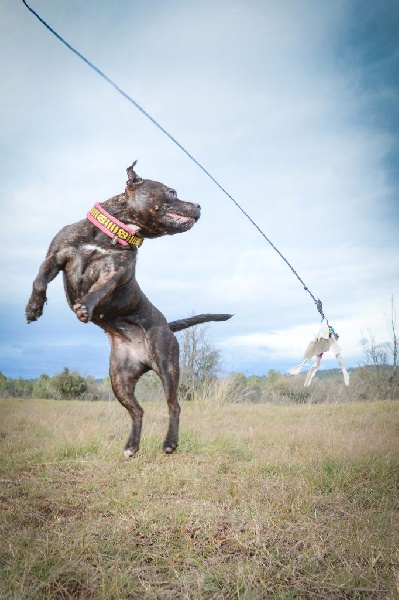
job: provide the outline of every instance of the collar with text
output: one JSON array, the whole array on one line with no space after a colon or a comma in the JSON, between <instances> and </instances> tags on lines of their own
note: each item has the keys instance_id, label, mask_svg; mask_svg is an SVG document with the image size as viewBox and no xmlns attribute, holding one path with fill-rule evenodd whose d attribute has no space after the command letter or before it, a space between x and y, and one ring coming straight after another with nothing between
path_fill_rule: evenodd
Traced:
<instances>
[{"instance_id":1,"label":"collar with text","mask_svg":"<svg viewBox=\"0 0 399 600\"><path fill-rule=\"evenodd\" d=\"M112 239L111 243L115 245L118 243L124 246L130 246L139 247L143 244L144 239L137 236L135 231L111 215L97 202L91 210L87 213L87 217L95 226Z\"/></svg>"}]
</instances>

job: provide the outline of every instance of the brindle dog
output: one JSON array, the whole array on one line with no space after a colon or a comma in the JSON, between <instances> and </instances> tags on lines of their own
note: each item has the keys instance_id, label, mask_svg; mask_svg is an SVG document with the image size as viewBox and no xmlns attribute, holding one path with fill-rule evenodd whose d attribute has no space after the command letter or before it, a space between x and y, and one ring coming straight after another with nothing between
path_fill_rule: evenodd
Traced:
<instances>
[{"instance_id":1,"label":"brindle dog","mask_svg":"<svg viewBox=\"0 0 399 600\"><path fill-rule=\"evenodd\" d=\"M202 322L227 320L231 315L201 315L168 324L163 315L146 297L136 281L135 273L137 246L119 242L116 235L111 241L109 234L96 224L86 219L64 227L53 239L45 259L33 284L33 290L26 309L27 323L37 320L42 314L48 284L63 270L65 292L69 304L79 320L85 323L90 321L102 328L107 334L111 344L110 371L113 392L118 400L128 411L132 420L132 429L124 450L126 458L133 456L139 449L143 412L135 397L135 387L140 377L149 370L154 370L161 379L169 411L169 425L163 448L165 454L173 453L178 445L178 436L180 408L177 398L179 375L179 347L173 332ZM179 200L175 191L161 183L141 178L134 172L134 164L127 169L128 179L125 192L109 199L98 206L111 217L110 224L115 219L135 236L136 241L188 231L200 218L200 206Z\"/></svg>"}]
</instances>

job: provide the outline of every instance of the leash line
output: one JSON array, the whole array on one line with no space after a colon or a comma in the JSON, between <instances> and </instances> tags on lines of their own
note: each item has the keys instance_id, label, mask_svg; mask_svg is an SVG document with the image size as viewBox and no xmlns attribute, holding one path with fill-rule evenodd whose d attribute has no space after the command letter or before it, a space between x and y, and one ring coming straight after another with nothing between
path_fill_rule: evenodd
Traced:
<instances>
[{"instance_id":1,"label":"leash line","mask_svg":"<svg viewBox=\"0 0 399 600\"><path fill-rule=\"evenodd\" d=\"M304 289L310 296L315 304L317 309L323 321L325 318L321 300L316 298L288 260L271 241L257 224L235 199L190 152L163 127L141 106L102 71L71 45L59 34L34 10L29 6L26 0L21 0L26 8L64 45L109 84L148 119L203 171L214 183L235 205L257 230L286 264L297 279L302 285Z\"/></svg>"}]
</instances>

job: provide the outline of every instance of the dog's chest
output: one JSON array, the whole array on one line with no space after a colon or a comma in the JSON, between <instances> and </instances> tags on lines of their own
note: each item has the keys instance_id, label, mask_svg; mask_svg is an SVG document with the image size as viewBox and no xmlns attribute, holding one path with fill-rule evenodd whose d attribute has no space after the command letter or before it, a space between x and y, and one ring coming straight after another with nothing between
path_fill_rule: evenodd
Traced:
<instances>
[{"instance_id":1,"label":"dog's chest","mask_svg":"<svg viewBox=\"0 0 399 600\"><path fill-rule=\"evenodd\" d=\"M81 251L86 255L92 256L95 255L102 256L100 255L105 255L109 252L107 250L98 246L97 245L88 243L83 245L82 244Z\"/></svg>"},{"instance_id":2,"label":"dog's chest","mask_svg":"<svg viewBox=\"0 0 399 600\"><path fill-rule=\"evenodd\" d=\"M80 245L78 248L69 248L66 263L64 269L64 274L70 286L80 295L86 293L94 283L100 280L116 277L119 279L125 273L130 275L134 273L135 260L130 254L117 252L112 249L108 250L97 245L89 243Z\"/></svg>"}]
</instances>

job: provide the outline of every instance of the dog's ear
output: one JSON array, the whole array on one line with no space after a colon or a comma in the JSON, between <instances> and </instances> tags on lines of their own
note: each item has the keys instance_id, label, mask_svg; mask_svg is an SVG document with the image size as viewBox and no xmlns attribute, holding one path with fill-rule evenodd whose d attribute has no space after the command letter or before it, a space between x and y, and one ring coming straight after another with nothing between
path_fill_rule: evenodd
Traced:
<instances>
[{"instance_id":1,"label":"dog's ear","mask_svg":"<svg viewBox=\"0 0 399 600\"><path fill-rule=\"evenodd\" d=\"M135 165L137 164L137 160L135 160L132 164L132 165L128 167L126 171L127 171L128 179L126 183L127 187L135 187L143 182L143 179L138 176L134 170Z\"/></svg>"}]
</instances>

